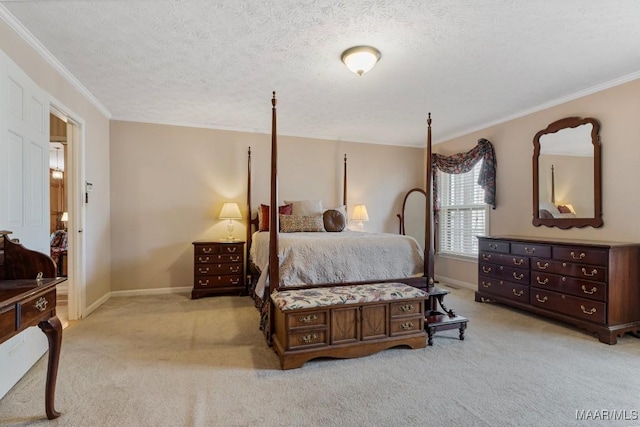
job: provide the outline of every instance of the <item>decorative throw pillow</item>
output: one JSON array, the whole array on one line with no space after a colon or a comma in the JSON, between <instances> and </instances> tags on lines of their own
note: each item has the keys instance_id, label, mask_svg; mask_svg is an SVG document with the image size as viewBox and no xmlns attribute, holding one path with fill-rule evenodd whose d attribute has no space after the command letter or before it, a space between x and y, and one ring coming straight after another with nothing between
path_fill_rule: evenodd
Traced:
<instances>
[{"instance_id":1,"label":"decorative throw pillow","mask_svg":"<svg viewBox=\"0 0 640 427\"><path fill-rule=\"evenodd\" d=\"M572 213L570 208L567 206L561 205L557 206L557 207L560 213Z\"/></svg>"},{"instance_id":2,"label":"decorative throw pillow","mask_svg":"<svg viewBox=\"0 0 640 427\"><path fill-rule=\"evenodd\" d=\"M280 215L280 230L282 233L301 232L320 232L324 231L323 215L306 216L288 215Z\"/></svg>"},{"instance_id":3,"label":"decorative throw pillow","mask_svg":"<svg viewBox=\"0 0 640 427\"><path fill-rule=\"evenodd\" d=\"M258 210L259 227L259 231L269 231L270 209L268 205L261 204ZM291 204L284 204L286 205L279 206L278 209L280 215L292 215L292 208Z\"/></svg>"},{"instance_id":4,"label":"decorative throw pillow","mask_svg":"<svg viewBox=\"0 0 640 427\"><path fill-rule=\"evenodd\" d=\"M346 216L342 214L339 210L335 209L331 209L324 212L323 217L324 229L328 232L340 232L344 230L346 225Z\"/></svg>"},{"instance_id":5,"label":"decorative throw pillow","mask_svg":"<svg viewBox=\"0 0 640 427\"><path fill-rule=\"evenodd\" d=\"M299 216L305 216L322 215L323 211L322 204L322 200L305 200L291 201L285 200L285 204L292 204L292 215Z\"/></svg>"}]
</instances>

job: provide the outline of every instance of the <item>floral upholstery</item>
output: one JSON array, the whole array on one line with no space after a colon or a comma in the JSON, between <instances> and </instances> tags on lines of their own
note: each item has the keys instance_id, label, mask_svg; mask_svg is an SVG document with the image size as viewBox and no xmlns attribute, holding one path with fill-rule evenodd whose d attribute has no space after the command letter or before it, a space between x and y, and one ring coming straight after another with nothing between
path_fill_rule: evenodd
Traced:
<instances>
[{"instance_id":1,"label":"floral upholstery","mask_svg":"<svg viewBox=\"0 0 640 427\"><path fill-rule=\"evenodd\" d=\"M275 291L270 295L274 305L282 311L298 309L304 309L327 306L383 301L422 298L427 298L428 294L421 290L402 283L377 283L371 284L340 286L321 288L313 288L293 290Z\"/></svg>"}]
</instances>

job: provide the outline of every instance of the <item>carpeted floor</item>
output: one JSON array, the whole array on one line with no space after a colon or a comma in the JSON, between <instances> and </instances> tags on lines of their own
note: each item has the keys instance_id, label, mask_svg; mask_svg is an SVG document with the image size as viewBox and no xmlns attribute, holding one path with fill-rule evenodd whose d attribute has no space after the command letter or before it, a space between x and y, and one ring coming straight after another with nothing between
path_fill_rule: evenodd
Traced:
<instances>
[{"instance_id":1,"label":"carpeted floor","mask_svg":"<svg viewBox=\"0 0 640 427\"><path fill-rule=\"evenodd\" d=\"M74 322L64 333L55 407L64 414L57 420L47 422L44 412L45 357L0 401L0 425L85 426L488 426L640 426L640 339L626 335L611 347L575 328L504 307L473 302L473 291L453 288L445 303L470 320L465 341L457 340L457 330L440 332L434 338L434 346L418 350L392 349L361 359L310 361L298 370L280 371L277 358L257 328L258 314L249 297L218 297L190 300L187 295L171 295L113 298L82 322Z\"/></svg>"}]
</instances>

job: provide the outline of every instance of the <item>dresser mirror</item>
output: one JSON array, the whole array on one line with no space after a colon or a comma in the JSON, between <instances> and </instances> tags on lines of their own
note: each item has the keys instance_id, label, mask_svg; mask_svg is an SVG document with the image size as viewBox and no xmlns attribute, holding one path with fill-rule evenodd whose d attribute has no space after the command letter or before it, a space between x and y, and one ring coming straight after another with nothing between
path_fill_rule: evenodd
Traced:
<instances>
[{"instance_id":1,"label":"dresser mirror","mask_svg":"<svg viewBox=\"0 0 640 427\"><path fill-rule=\"evenodd\" d=\"M534 137L533 172L533 226L557 227L563 229L588 226L599 227L603 225L602 217L601 170L601 148L599 138L599 122L593 118L570 117L553 122L545 129L538 132Z\"/></svg>"},{"instance_id":2,"label":"dresser mirror","mask_svg":"<svg viewBox=\"0 0 640 427\"><path fill-rule=\"evenodd\" d=\"M400 220L400 234L404 235L408 235L416 239L422 248L425 242L426 208L426 195L425 191L419 188L415 188L408 191L403 201L401 214L397 215Z\"/></svg>"}]
</instances>

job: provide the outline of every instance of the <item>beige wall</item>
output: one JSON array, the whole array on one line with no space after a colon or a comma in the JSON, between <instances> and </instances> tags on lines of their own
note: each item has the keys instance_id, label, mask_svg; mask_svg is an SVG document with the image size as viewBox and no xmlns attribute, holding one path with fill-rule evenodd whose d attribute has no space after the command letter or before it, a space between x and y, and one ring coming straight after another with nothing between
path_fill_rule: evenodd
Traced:
<instances>
[{"instance_id":1,"label":"beige wall","mask_svg":"<svg viewBox=\"0 0 640 427\"><path fill-rule=\"evenodd\" d=\"M637 122L640 115L640 79L501 124L438 144L433 150L446 155L468 150L476 144L478 138L484 137L491 141L495 147L497 162L497 208L491 212L490 231L492 235L513 235L629 242L640 242L640 227L634 225L635 212L640 209L640 193L633 190L633 183L640 182L640 168L636 167L640 155L640 127ZM571 116L593 117L600 121L601 127L600 137L602 146L603 227L562 230L555 228L532 226L532 170L533 136L540 130L545 129L548 124L562 118ZM476 286L477 280L477 263L438 258L436 265L436 276L448 278Z\"/></svg>"},{"instance_id":2,"label":"beige wall","mask_svg":"<svg viewBox=\"0 0 640 427\"><path fill-rule=\"evenodd\" d=\"M110 224L109 207L110 203L109 174L109 120L97 109L59 73L52 68L49 64L3 21L0 19L0 48L39 86L84 121L85 141L84 147L86 179L94 183L94 190L91 194L91 201L86 207L86 222L84 227L86 275L86 305L90 306L110 291Z\"/></svg>"},{"instance_id":3,"label":"beige wall","mask_svg":"<svg viewBox=\"0 0 640 427\"><path fill-rule=\"evenodd\" d=\"M260 203L269 204L270 135L119 121L111 121L111 172L112 262L112 290L117 291L180 287L191 287L193 279L193 251L191 243L198 239L219 239L226 236L226 222L216 218L225 200L238 202L246 216L246 199L247 147L252 148L252 201L253 211ZM398 228L397 217L405 192L423 182L423 149L364 144L279 136L279 200L321 199L327 208L342 204L343 156L348 154L348 209L361 202L367 205L370 221L364 225L366 230L396 232ZM236 223L234 236L244 240L246 220ZM269 114L268 104L265 113Z\"/></svg>"}]
</instances>

